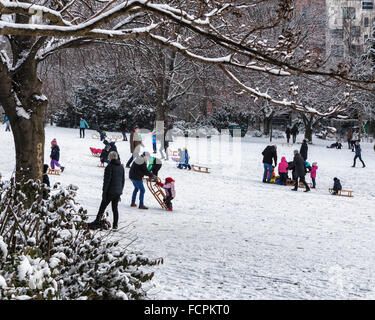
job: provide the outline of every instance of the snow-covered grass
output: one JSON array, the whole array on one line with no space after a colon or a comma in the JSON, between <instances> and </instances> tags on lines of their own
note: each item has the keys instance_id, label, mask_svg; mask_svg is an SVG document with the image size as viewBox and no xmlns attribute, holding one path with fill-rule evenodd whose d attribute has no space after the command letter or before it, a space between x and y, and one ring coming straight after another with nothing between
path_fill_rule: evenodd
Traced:
<instances>
[{"instance_id":1,"label":"snow-covered grass","mask_svg":"<svg viewBox=\"0 0 375 320\"><path fill-rule=\"evenodd\" d=\"M159 175L163 178L170 176L176 180L176 195L173 212L163 211L147 189L144 203L151 209L143 211L129 206L133 188L126 168L126 186L119 206L120 214L120 227L132 223L138 239L134 246L150 257L164 257L164 264L157 267L154 281L155 287L149 292L150 298L165 299L308 299L375 298L374 205L375 154L372 143L362 143L363 157L367 167L363 169L361 164L357 162L357 168L351 168L354 155L346 146L341 150L325 148L332 142L316 139L309 147L309 162L318 161L317 189L309 193L290 191L291 187L262 184L263 167L261 153L269 143L266 139L247 136L241 140L233 140L226 135L203 139L178 137L171 144L171 149L187 146L193 163L207 164L213 171L209 174L178 170L172 160L164 162ZM61 149L61 162L67 169L59 176L49 176L52 183L59 181L67 185L72 183L79 186L77 200L94 216L97 212L101 199L103 169L98 167L98 159L91 156L89 147L103 147L101 141L90 138L93 131L87 130L85 139L79 139L79 130L51 127L47 127L45 159L49 159L49 143L55 137ZM9 178L14 168L14 147L12 135L0 126L0 171L5 179ZM340 178L344 189L354 190L354 198L330 196L327 189L333 185L333 177ZM289 162L292 158L294 147L283 146L284 138L272 142L278 146L279 160L284 154ZM129 142L118 141L117 145L122 161L126 162L130 155ZM151 137L148 133L144 138L147 151L151 151ZM121 239L124 235L120 231L113 235ZM112 222L112 211L108 206L108 210Z\"/></svg>"}]
</instances>

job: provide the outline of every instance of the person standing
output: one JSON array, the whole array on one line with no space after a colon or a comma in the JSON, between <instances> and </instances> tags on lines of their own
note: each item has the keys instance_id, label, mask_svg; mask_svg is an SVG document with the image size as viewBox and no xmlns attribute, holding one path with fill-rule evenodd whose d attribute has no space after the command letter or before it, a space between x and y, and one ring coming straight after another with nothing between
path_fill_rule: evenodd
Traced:
<instances>
[{"instance_id":1,"label":"person standing","mask_svg":"<svg viewBox=\"0 0 375 320\"><path fill-rule=\"evenodd\" d=\"M64 171L65 167L61 166L59 162L60 154L60 150L58 145L56 139L53 139L51 142L51 151L50 158L51 160L50 165L51 169L55 169L55 166L60 167L62 173Z\"/></svg>"},{"instance_id":2,"label":"person standing","mask_svg":"<svg viewBox=\"0 0 375 320\"><path fill-rule=\"evenodd\" d=\"M140 149L141 146L144 146L142 142L142 137L140 133L139 132L139 127L137 126L135 126L131 134L130 135L130 146L131 156L128 161L126 165L126 168L130 168L130 166L133 161L135 157L139 157Z\"/></svg>"},{"instance_id":3,"label":"person standing","mask_svg":"<svg viewBox=\"0 0 375 320\"><path fill-rule=\"evenodd\" d=\"M276 144L271 146L267 146L262 153L263 157L264 171L263 179L263 183L270 183L271 178L272 178L273 169L272 164L272 160L274 160L275 166L276 168L277 164L277 148Z\"/></svg>"},{"instance_id":4,"label":"person standing","mask_svg":"<svg viewBox=\"0 0 375 320\"><path fill-rule=\"evenodd\" d=\"M357 140L358 142L359 137L358 133L355 131L353 132L352 143L352 152L356 151L355 150L355 144Z\"/></svg>"},{"instance_id":5,"label":"person standing","mask_svg":"<svg viewBox=\"0 0 375 320\"><path fill-rule=\"evenodd\" d=\"M80 138L85 138L85 131L86 127L88 130L89 126L87 122L86 121L86 120L81 117L80 120Z\"/></svg>"},{"instance_id":6,"label":"person standing","mask_svg":"<svg viewBox=\"0 0 375 320\"><path fill-rule=\"evenodd\" d=\"M295 185L292 191L298 191L299 181L303 183L307 189L303 192L307 192L311 191L305 180L306 170L305 164L305 160L302 157L298 152L298 150L294 150L294 155L293 164L295 171L296 177L295 181Z\"/></svg>"},{"instance_id":7,"label":"person standing","mask_svg":"<svg viewBox=\"0 0 375 320\"><path fill-rule=\"evenodd\" d=\"M293 137L293 143L296 143L296 138L298 134L299 133L298 128L296 124L295 123L291 130L291 133Z\"/></svg>"},{"instance_id":8,"label":"person standing","mask_svg":"<svg viewBox=\"0 0 375 320\"><path fill-rule=\"evenodd\" d=\"M139 209L147 210L148 209L144 204L144 199L145 189L143 183L143 178L145 175L151 178L156 179L156 178L147 168L147 163L150 158L150 154L148 152L144 152L141 156L136 158L132 164L129 173L129 179L133 182L134 188L132 195L131 203L130 207L136 207L136 198L138 191L140 191L139 200Z\"/></svg>"},{"instance_id":9,"label":"person standing","mask_svg":"<svg viewBox=\"0 0 375 320\"><path fill-rule=\"evenodd\" d=\"M6 131L10 131L10 124L8 116L5 116L4 118L4 122L6 126L5 132Z\"/></svg>"},{"instance_id":10,"label":"person standing","mask_svg":"<svg viewBox=\"0 0 375 320\"><path fill-rule=\"evenodd\" d=\"M282 156L281 161L278 166L278 170L280 179L280 185L282 185L286 186L287 179L288 175L288 162L287 162L285 157L283 157Z\"/></svg>"},{"instance_id":11,"label":"person standing","mask_svg":"<svg viewBox=\"0 0 375 320\"><path fill-rule=\"evenodd\" d=\"M157 140L156 131L153 131L152 134L152 139L153 153L156 154L157 152Z\"/></svg>"},{"instance_id":12,"label":"person standing","mask_svg":"<svg viewBox=\"0 0 375 320\"><path fill-rule=\"evenodd\" d=\"M349 128L347 132L347 136L348 148L351 149L352 149L352 142L353 136L353 132L351 128Z\"/></svg>"},{"instance_id":13,"label":"person standing","mask_svg":"<svg viewBox=\"0 0 375 320\"><path fill-rule=\"evenodd\" d=\"M113 151L109 153L108 158L110 162L104 171L104 176L102 194L102 199L98 213L94 223L98 223L102 220L105 210L110 203L112 203L113 221L112 229L117 231L118 225L118 220L119 216L118 211L118 207L125 183L125 171L118 157L117 152Z\"/></svg>"},{"instance_id":14,"label":"person standing","mask_svg":"<svg viewBox=\"0 0 375 320\"><path fill-rule=\"evenodd\" d=\"M126 120L125 118L121 121L120 125L120 129L123 136L123 141L127 141L126 131L127 127L126 124Z\"/></svg>"},{"instance_id":15,"label":"person standing","mask_svg":"<svg viewBox=\"0 0 375 320\"><path fill-rule=\"evenodd\" d=\"M290 130L289 125L286 129L286 131L285 131L287 139L287 143L289 144L291 133L291 128Z\"/></svg>"},{"instance_id":16,"label":"person standing","mask_svg":"<svg viewBox=\"0 0 375 320\"><path fill-rule=\"evenodd\" d=\"M308 150L307 140L305 139L304 139L301 146L300 150L300 154L301 156L304 160L305 161L307 160Z\"/></svg>"},{"instance_id":17,"label":"person standing","mask_svg":"<svg viewBox=\"0 0 375 320\"><path fill-rule=\"evenodd\" d=\"M363 164L363 168L365 168L366 167L364 161L362 160L361 153L361 147L359 141L357 140L354 145L355 151L354 163L352 167L355 167L356 165L356 159L359 158L359 159L362 163Z\"/></svg>"}]
</instances>

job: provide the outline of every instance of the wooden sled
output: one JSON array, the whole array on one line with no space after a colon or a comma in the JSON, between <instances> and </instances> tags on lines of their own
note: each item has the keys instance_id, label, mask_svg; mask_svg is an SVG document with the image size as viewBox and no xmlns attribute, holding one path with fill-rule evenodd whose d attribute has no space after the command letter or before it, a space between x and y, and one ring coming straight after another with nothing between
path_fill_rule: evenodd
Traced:
<instances>
[{"instance_id":1,"label":"wooden sled","mask_svg":"<svg viewBox=\"0 0 375 320\"><path fill-rule=\"evenodd\" d=\"M353 197L352 193L354 192L350 190L339 190L337 194L339 196L349 197ZM330 188L329 190L330 194L333 194L334 190L333 192L333 188Z\"/></svg>"},{"instance_id":2,"label":"wooden sled","mask_svg":"<svg viewBox=\"0 0 375 320\"><path fill-rule=\"evenodd\" d=\"M156 183L153 184L153 182L151 178L145 178L147 186L150 191L153 195L154 197L161 206L163 209L168 210L168 209L164 201L165 197L165 193L164 192L161 188L160 186L156 185ZM158 183L159 182L161 181L160 178L157 178Z\"/></svg>"},{"instance_id":3,"label":"wooden sled","mask_svg":"<svg viewBox=\"0 0 375 320\"><path fill-rule=\"evenodd\" d=\"M191 165L191 166L193 170L193 171L205 173L210 173L210 168L198 165Z\"/></svg>"},{"instance_id":4,"label":"wooden sled","mask_svg":"<svg viewBox=\"0 0 375 320\"><path fill-rule=\"evenodd\" d=\"M176 151L170 150L168 147L168 152L169 156L178 157L179 156L178 151Z\"/></svg>"},{"instance_id":5,"label":"wooden sled","mask_svg":"<svg viewBox=\"0 0 375 320\"><path fill-rule=\"evenodd\" d=\"M293 186L295 185L295 181L290 179L287 179L287 181L286 185L289 186ZM301 182L299 182L299 187L305 187L305 185ZM313 185L312 184L312 183L307 182L307 184L311 189Z\"/></svg>"},{"instance_id":6,"label":"wooden sled","mask_svg":"<svg viewBox=\"0 0 375 320\"><path fill-rule=\"evenodd\" d=\"M49 168L47 172L48 175L60 175L60 170L58 169L53 169Z\"/></svg>"}]
</instances>

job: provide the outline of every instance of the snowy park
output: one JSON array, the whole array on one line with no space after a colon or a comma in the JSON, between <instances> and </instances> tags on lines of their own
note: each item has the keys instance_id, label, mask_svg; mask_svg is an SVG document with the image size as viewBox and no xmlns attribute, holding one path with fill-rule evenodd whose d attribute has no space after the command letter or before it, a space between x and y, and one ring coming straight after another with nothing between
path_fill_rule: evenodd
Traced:
<instances>
[{"instance_id":1,"label":"snowy park","mask_svg":"<svg viewBox=\"0 0 375 320\"><path fill-rule=\"evenodd\" d=\"M346 146L341 150L325 148L331 141L315 139L313 144L309 146L309 161L316 161L319 167L317 174L317 188L306 194L301 187L298 192L291 192L292 187L262 183L263 167L261 151L271 143L265 138L250 137L236 138L224 134L210 139L175 137L169 148L174 149L188 147L192 164L208 165L213 171L209 174L177 169L174 160L163 161L159 176L163 179L169 175L175 180L176 192L173 212L164 211L147 189L144 202L150 209L145 211L130 207L132 187L126 168L125 186L119 207L119 231L113 235L125 244L130 240L124 239L120 228L131 224L132 235L138 238L132 245L151 257L163 257L165 263L155 268L155 276L148 294L150 299L375 299L375 281L374 274L375 256L373 249L375 222L372 215L375 193L372 179L375 175L373 143L362 142L363 158L367 166L351 167L354 155ZM94 219L100 204L104 169L99 167L99 160L91 155L89 147L103 148L103 143L91 137L94 131L87 130L86 139L80 139L78 129L69 129L47 126L46 131L47 144L56 137L61 149L61 162L66 168L60 176L50 176L51 184L59 182L65 185L74 184L79 187L77 201L89 211L90 221ZM0 166L4 179L9 179L14 172L14 142L10 132L1 132L1 147ZM327 190L333 186L333 177L339 177L344 189L354 190L353 198L333 196ZM277 145L278 158L285 156L288 161L293 158L293 150L301 145L286 146L285 139L275 139L272 143ZM116 144L122 161L126 161L130 157L129 142L119 140ZM145 150L152 151L151 133L143 135ZM50 149L46 148L44 157L48 160ZM112 212L108 206L109 221L112 221ZM301 142L302 134L296 141Z\"/></svg>"}]
</instances>

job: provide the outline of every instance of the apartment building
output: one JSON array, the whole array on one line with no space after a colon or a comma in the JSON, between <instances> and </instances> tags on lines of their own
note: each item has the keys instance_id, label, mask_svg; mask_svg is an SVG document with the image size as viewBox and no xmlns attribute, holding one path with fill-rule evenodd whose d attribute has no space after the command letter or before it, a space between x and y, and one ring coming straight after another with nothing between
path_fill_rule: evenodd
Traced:
<instances>
[{"instance_id":1,"label":"apartment building","mask_svg":"<svg viewBox=\"0 0 375 320\"><path fill-rule=\"evenodd\" d=\"M326 43L326 52L331 55L331 57L340 59L340 58L360 55L364 50L364 45L367 39L371 37L373 24L375 21L375 0L326 0L327 20Z\"/></svg>"}]
</instances>

